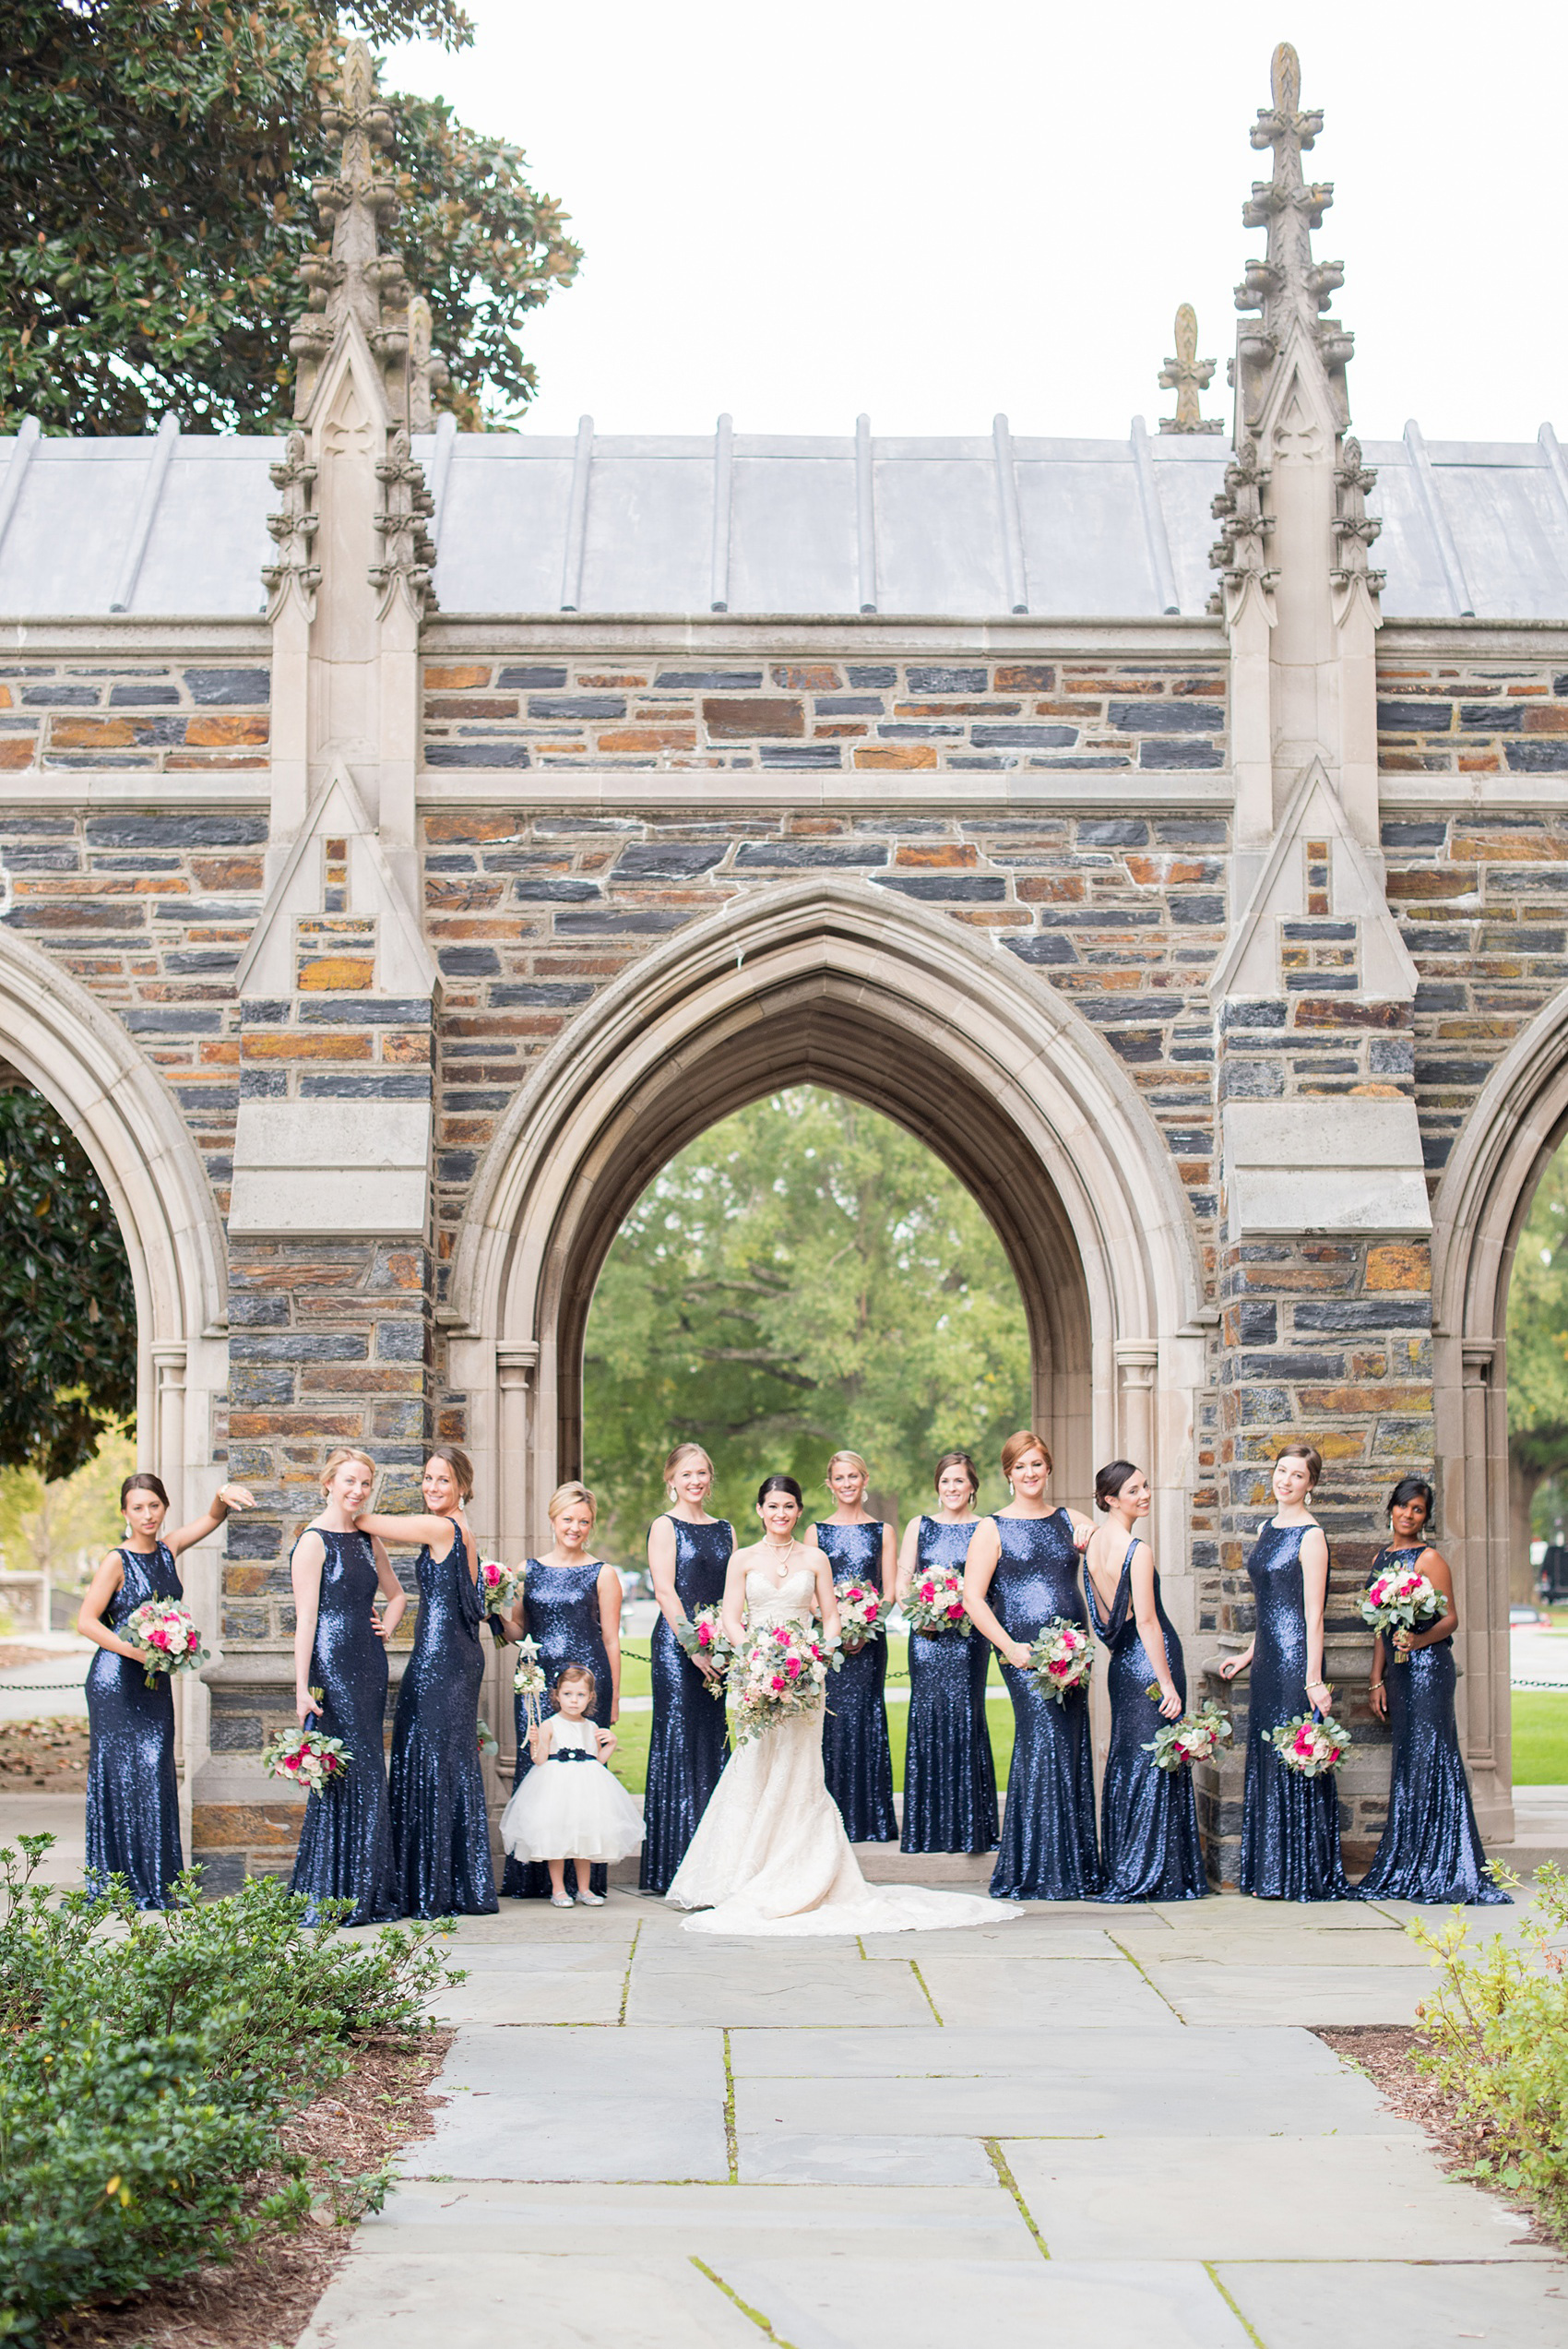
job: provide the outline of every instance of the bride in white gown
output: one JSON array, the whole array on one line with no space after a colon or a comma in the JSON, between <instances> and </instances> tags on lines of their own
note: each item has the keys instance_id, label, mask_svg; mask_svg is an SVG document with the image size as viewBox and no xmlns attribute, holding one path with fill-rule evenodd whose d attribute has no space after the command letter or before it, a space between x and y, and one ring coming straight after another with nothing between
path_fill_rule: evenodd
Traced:
<instances>
[{"instance_id":1,"label":"bride in white gown","mask_svg":"<svg viewBox=\"0 0 1568 2349\"><path fill-rule=\"evenodd\" d=\"M735 1752L725 1768L666 1897L671 1903L701 1912L685 1919L685 1930L718 1934L791 1936L847 1935L974 1926L1017 1915L1018 1909L973 1896L866 1883L825 1783L821 1711L787 1715ZM731 1556L721 1606L727 1635L738 1648L750 1626L819 1618L829 1642L837 1636L838 1616L828 1557L792 1539L804 1503L800 1488L790 1477L766 1478L757 1496L765 1538Z\"/></svg>"}]
</instances>

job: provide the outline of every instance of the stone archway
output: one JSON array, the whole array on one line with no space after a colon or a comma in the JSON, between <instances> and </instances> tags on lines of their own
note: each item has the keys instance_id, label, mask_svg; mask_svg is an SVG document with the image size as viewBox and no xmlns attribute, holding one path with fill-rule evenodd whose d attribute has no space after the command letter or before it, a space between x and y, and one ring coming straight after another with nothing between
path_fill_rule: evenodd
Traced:
<instances>
[{"instance_id":1,"label":"stone archway","mask_svg":"<svg viewBox=\"0 0 1568 2349\"><path fill-rule=\"evenodd\" d=\"M1465 1611L1456 1642L1465 1670L1459 1689L1461 1732L1480 1823L1489 1840L1512 1841L1511 1718L1508 1626L1510 1536L1506 1333L1509 1281L1518 1237L1541 1172L1568 1132L1568 990L1546 1005L1497 1064L1466 1120L1433 1200L1434 1400L1444 1548L1461 1579Z\"/></svg>"},{"instance_id":2,"label":"stone archway","mask_svg":"<svg viewBox=\"0 0 1568 2349\"><path fill-rule=\"evenodd\" d=\"M606 993L542 1065L488 1147L455 1259L449 1307L452 1386L468 1391L469 1433L504 1547L521 1554L557 1473L576 1468L583 1333L596 1277L623 1216L659 1167L715 1120L782 1083L813 1080L850 1094L913 1130L965 1182L994 1224L1017 1278L1032 1335L1037 1410L1056 1449L1063 1496L1086 1499L1096 1460L1119 1447L1149 1462L1159 1492L1160 1534L1182 1604L1194 1391L1203 1379L1204 1330L1193 1321L1202 1293L1194 1233L1166 1146L1120 1063L1080 1017L1004 951L978 947L954 924L861 883L816 880L761 890L654 951Z\"/></svg>"}]
</instances>

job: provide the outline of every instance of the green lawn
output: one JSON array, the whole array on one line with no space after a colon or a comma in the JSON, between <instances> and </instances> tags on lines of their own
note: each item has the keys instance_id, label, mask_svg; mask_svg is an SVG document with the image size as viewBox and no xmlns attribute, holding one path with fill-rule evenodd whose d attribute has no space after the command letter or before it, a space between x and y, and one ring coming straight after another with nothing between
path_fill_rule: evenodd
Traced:
<instances>
[{"instance_id":1,"label":"green lawn","mask_svg":"<svg viewBox=\"0 0 1568 2349\"><path fill-rule=\"evenodd\" d=\"M1513 1697L1513 1779L1519 1784L1568 1784L1568 1693L1515 1691Z\"/></svg>"}]
</instances>

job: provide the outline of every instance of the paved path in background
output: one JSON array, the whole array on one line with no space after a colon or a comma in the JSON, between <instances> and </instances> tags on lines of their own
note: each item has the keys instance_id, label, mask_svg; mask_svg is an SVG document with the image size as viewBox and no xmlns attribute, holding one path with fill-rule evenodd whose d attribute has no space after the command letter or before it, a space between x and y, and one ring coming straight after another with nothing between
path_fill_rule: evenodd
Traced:
<instances>
[{"instance_id":1,"label":"paved path in background","mask_svg":"<svg viewBox=\"0 0 1568 2349\"><path fill-rule=\"evenodd\" d=\"M445 2098L434 2136L410 2149L384 2214L363 2224L301 2349L489 2349L524 2331L557 2349L947 2349L975 2341L1083 2349L1436 2349L1476 2341L1551 2349L1568 2343L1568 2272L1497 2199L1445 2178L1418 2130L1384 2111L1370 2081L1313 2036L1312 2024L1408 2022L1431 1979L1394 1906L1284 1908L1229 1898L1165 1909L1032 1906L1021 1921L963 1933L781 1943L687 1937L662 1904L618 1893L598 1913L518 1903L459 1927L456 1956L469 1971L440 2009L460 2028L436 2093ZM1516 1932L1518 1912L1479 1911L1479 1930Z\"/></svg>"},{"instance_id":2,"label":"paved path in background","mask_svg":"<svg viewBox=\"0 0 1568 2349\"><path fill-rule=\"evenodd\" d=\"M57 1651L43 1660L6 1668L4 1663L4 1648L0 1645L0 1722L86 1715L85 1676L95 1649L93 1642L78 1637L55 1634L45 1643Z\"/></svg>"}]
</instances>

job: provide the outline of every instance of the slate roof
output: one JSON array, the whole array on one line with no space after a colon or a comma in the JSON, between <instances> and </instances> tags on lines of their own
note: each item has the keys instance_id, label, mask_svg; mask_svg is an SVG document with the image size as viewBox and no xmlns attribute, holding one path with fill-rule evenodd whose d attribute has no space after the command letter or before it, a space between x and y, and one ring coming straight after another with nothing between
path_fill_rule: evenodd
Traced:
<instances>
[{"instance_id":1,"label":"slate roof","mask_svg":"<svg viewBox=\"0 0 1568 2349\"><path fill-rule=\"evenodd\" d=\"M1043 616L1138 618L1170 610L1201 614L1212 588L1210 506L1229 455L1224 438L1148 435L1138 423L1124 439L1009 438L1004 423L974 437L790 436L731 434L727 421L702 436L459 435L448 426L414 443L437 498L438 594L444 614L543 615L565 608L618 614L881 613L982 619L1020 608ZM264 518L279 501L267 474L282 444L269 437L179 435L172 429L139 439L0 438L0 618L107 614L117 603L137 615L252 616L264 607L258 572L272 550ZM1568 467L1549 428L1533 443L1424 443L1413 425L1401 441L1364 444L1380 478L1368 504L1385 524L1371 559L1387 573L1386 616L1568 619Z\"/></svg>"}]
</instances>

